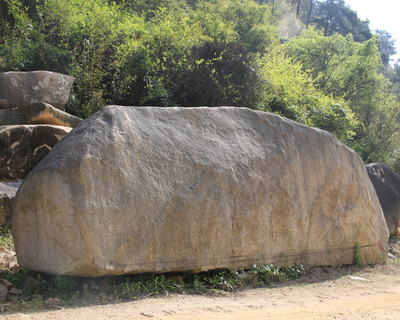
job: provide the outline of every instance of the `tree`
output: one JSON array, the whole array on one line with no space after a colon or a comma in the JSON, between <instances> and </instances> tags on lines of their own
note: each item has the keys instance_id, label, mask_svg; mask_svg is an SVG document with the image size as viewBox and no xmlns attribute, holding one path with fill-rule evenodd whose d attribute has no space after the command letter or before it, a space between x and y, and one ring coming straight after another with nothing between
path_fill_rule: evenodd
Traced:
<instances>
[{"instance_id":1,"label":"tree","mask_svg":"<svg viewBox=\"0 0 400 320\"><path fill-rule=\"evenodd\" d=\"M317 0L315 17L313 17L312 22L319 28L323 30L325 36L329 36L338 33L343 35L352 34L355 41L362 42L372 38L372 34L369 28L369 21L363 21L359 19L357 13L349 8L346 4L344 0L327 0L323 2Z\"/></svg>"},{"instance_id":2,"label":"tree","mask_svg":"<svg viewBox=\"0 0 400 320\"><path fill-rule=\"evenodd\" d=\"M345 143L353 136L358 125L353 113L346 102L341 97L335 98L331 95L326 95L315 86L311 73L302 69L301 63L297 62L292 58L287 57L285 51L277 50L262 58L260 72L262 78L266 84L264 91L264 104L260 106L261 109L279 114L301 123L326 130L334 134Z\"/></svg>"},{"instance_id":3,"label":"tree","mask_svg":"<svg viewBox=\"0 0 400 320\"><path fill-rule=\"evenodd\" d=\"M397 53L395 43L396 40L392 38L392 35L388 32L387 31L378 29L376 33L378 37L378 48L381 55L382 62L386 65L388 65L390 60L390 56L391 56Z\"/></svg>"},{"instance_id":4,"label":"tree","mask_svg":"<svg viewBox=\"0 0 400 320\"><path fill-rule=\"evenodd\" d=\"M308 28L310 23L311 17L312 11L313 13L314 4L314 0L310 0L309 3L309 7L307 17L306 28Z\"/></svg>"},{"instance_id":5,"label":"tree","mask_svg":"<svg viewBox=\"0 0 400 320\"><path fill-rule=\"evenodd\" d=\"M312 76L315 80L316 86L322 90L326 94L332 94L338 97L342 97L353 102L361 100L365 97L365 92L368 88L373 87L377 76L377 69L380 64L379 54L375 40L374 38L361 44L353 41L351 34L345 37L339 34L335 34L328 37L324 36L321 32L308 31L303 33L300 37L294 38L287 44L287 48L290 55L295 59L302 64L304 70L310 70Z\"/></svg>"},{"instance_id":6,"label":"tree","mask_svg":"<svg viewBox=\"0 0 400 320\"><path fill-rule=\"evenodd\" d=\"M363 43L353 41L351 35L345 37L339 34L326 37L320 32L307 31L303 33L300 37L292 39L286 46L290 56L301 64L304 71L308 70L315 81L315 85L327 95L331 95L336 98L341 98L348 102L360 124L353 139L347 143L358 152L366 162L379 161L390 164L391 155L399 148L398 132L400 132L400 109L396 97L391 90L392 83L378 72L382 66L376 38L371 39Z\"/></svg>"},{"instance_id":7,"label":"tree","mask_svg":"<svg viewBox=\"0 0 400 320\"><path fill-rule=\"evenodd\" d=\"M241 44L234 42L225 42L211 41L192 48L188 57L181 64L165 65L165 72L158 74L157 78L150 79L149 88L151 92L146 103L161 105L200 106L218 106L225 105L243 107L256 108L259 94L259 81L254 62L254 55L248 52Z\"/></svg>"}]
</instances>

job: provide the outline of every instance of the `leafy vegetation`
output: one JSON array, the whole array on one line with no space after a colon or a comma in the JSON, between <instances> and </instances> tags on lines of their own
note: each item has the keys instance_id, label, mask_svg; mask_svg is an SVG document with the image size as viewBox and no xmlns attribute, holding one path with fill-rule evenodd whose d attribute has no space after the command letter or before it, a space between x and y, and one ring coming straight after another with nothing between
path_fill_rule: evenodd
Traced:
<instances>
[{"instance_id":1,"label":"leafy vegetation","mask_svg":"<svg viewBox=\"0 0 400 320\"><path fill-rule=\"evenodd\" d=\"M181 0L117 0L0 0L0 71L45 69L73 75L76 79L67 112L86 118L107 104L173 106L231 105L276 113L304 124L328 130L359 153L365 162L383 162L399 172L400 168L399 112L400 90L399 64L390 64L390 57L395 53L394 40L385 30L378 30L374 36L367 21L363 21L346 4L344 0L207 0L203 1ZM290 39L284 37L280 22L285 19L297 19L298 35Z\"/></svg>"},{"instance_id":2,"label":"leafy vegetation","mask_svg":"<svg viewBox=\"0 0 400 320\"><path fill-rule=\"evenodd\" d=\"M207 294L223 295L227 292L244 288L271 286L298 280L304 275L306 269L301 265L295 265L291 267L281 267L273 265L254 265L239 272L235 270L217 270L195 274L188 272L184 273L148 274L129 275L114 277L88 278L43 274L19 267L0 267L0 279L5 279L14 285L17 289L22 290L22 295L8 294L7 299L0 312L22 311L27 310L38 310L63 306L79 306L122 302L135 300L153 295L176 293ZM13 244L11 231L3 227L0 231L0 246L13 251ZM55 299L54 305L47 302Z\"/></svg>"},{"instance_id":3,"label":"leafy vegetation","mask_svg":"<svg viewBox=\"0 0 400 320\"><path fill-rule=\"evenodd\" d=\"M244 288L257 287L298 280L304 275L304 266L284 267L279 267L271 265L261 266L255 266L239 273L233 270L212 271L198 274L185 273L181 274L145 274L104 278L83 278L35 273L22 268L11 270L0 270L0 277L9 281L18 288L23 288L22 295L8 295L6 304L2 311L10 311L37 310L62 306L77 306L112 303L135 300L152 295L176 293L207 294L223 295L227 292ZM56 305L49 305L45 303L50 300L57 300Z\"/></svg>"},{"instance_id":4,"label":"leafy vegetation","mask_svg":"<svg viewBox=\"0 0 400 320\"><path fill-rule=\"evenodd\" d=\"M355 242L353 249L353 265L356 267L360 268L364 267L364 263L363 259L361 255L361 247L359 243L357 242Z\"/></svg>"},{"instance_id":5,"label":"leafy vegetation","mask_svg":"<svg viewBox=\"0 0 400 320\"><path fill-rule=\"evenodd\" d=\"M14 246L12 237L11 230L7 227L0 227L0 248L3 248L7 250L14 250Z\"/></svg>"}]
</instances>

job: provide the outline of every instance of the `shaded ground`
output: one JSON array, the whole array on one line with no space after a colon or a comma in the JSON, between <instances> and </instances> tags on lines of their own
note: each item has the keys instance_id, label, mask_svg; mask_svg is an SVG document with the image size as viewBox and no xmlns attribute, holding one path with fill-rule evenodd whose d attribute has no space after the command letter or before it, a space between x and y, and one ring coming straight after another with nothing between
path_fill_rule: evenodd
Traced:
<instances>
[{"instance_id":1,"label":"shaded ground","mask_svg":"<svg viewBox=\"0 0 400 320\"><path fill-rule=\"evenodd\" d=\"M389 259L385 266L370 266L360 271L356 269L348 268L341 269L333 268L321 268L309 269L303 279L297 283L276 288L267 288L253 289L230 293L217 292L203 296L177 294L166 296L148 298L133 302L87 307L54 310L45 312L2 315L0 319L94 319L98 320L109 319L164 319L168 320L205 319L239 320L268 319L400 319L400 242L392 243L391 253L398 259Z\"/></svg>"}]
</instances>

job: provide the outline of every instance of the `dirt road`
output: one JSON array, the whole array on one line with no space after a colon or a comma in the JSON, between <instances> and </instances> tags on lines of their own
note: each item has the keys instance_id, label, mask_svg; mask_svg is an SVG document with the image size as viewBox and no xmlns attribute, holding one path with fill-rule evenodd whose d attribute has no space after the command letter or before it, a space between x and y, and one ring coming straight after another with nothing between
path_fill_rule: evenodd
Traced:
<instances>
[{"instance_id":1,"label":"dirt road","mask_svg":"<svg viewBox=\"0 0 400 320\"><path fill-rule=\"evenodd\" d=\"M69 309L63 309L36 313L3 315L0 319L14 320L31 319L94 319L98 320L109 319L133 319L194 320L213 319L232 320L283 319L400 319L400 267L389 262L387 266L370 267L359 273L348 275L320 276L314 274L309 283L303 283L277 288L266 288L246 290L239 292L223 294L219 293L214 296L174 295L159 297L151 297L134 302ZM319 269L317 273L329 273L329 269Z\"/></svg>"}]
</instances>

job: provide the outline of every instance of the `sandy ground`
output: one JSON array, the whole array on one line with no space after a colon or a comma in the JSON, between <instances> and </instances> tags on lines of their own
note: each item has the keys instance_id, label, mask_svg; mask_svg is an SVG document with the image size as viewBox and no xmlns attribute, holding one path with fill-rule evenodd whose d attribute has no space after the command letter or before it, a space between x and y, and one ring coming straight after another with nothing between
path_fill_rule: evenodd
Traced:
<instances>
[{"instance_id":1,"label":"sandy ground","mask_svg":"<svg viewBox=\"0 0 400 320\"><path fill-rule=\"evenodd\" d=\"M232 293L218 293L214 295L203 296L174 294L169 296L151 297L134 302L68 309L64 309L33 313L2 315L0 319L14 320L19 319L147 319L182 320L212 319L233 320L282 319L400 319L400 261L389 260L387 266L368 267L360 272L349 275L330 274L331 268L314 270L309 279L305 282L274 288L265 288L245 290Z\"/></svg>"}]
</instances>

